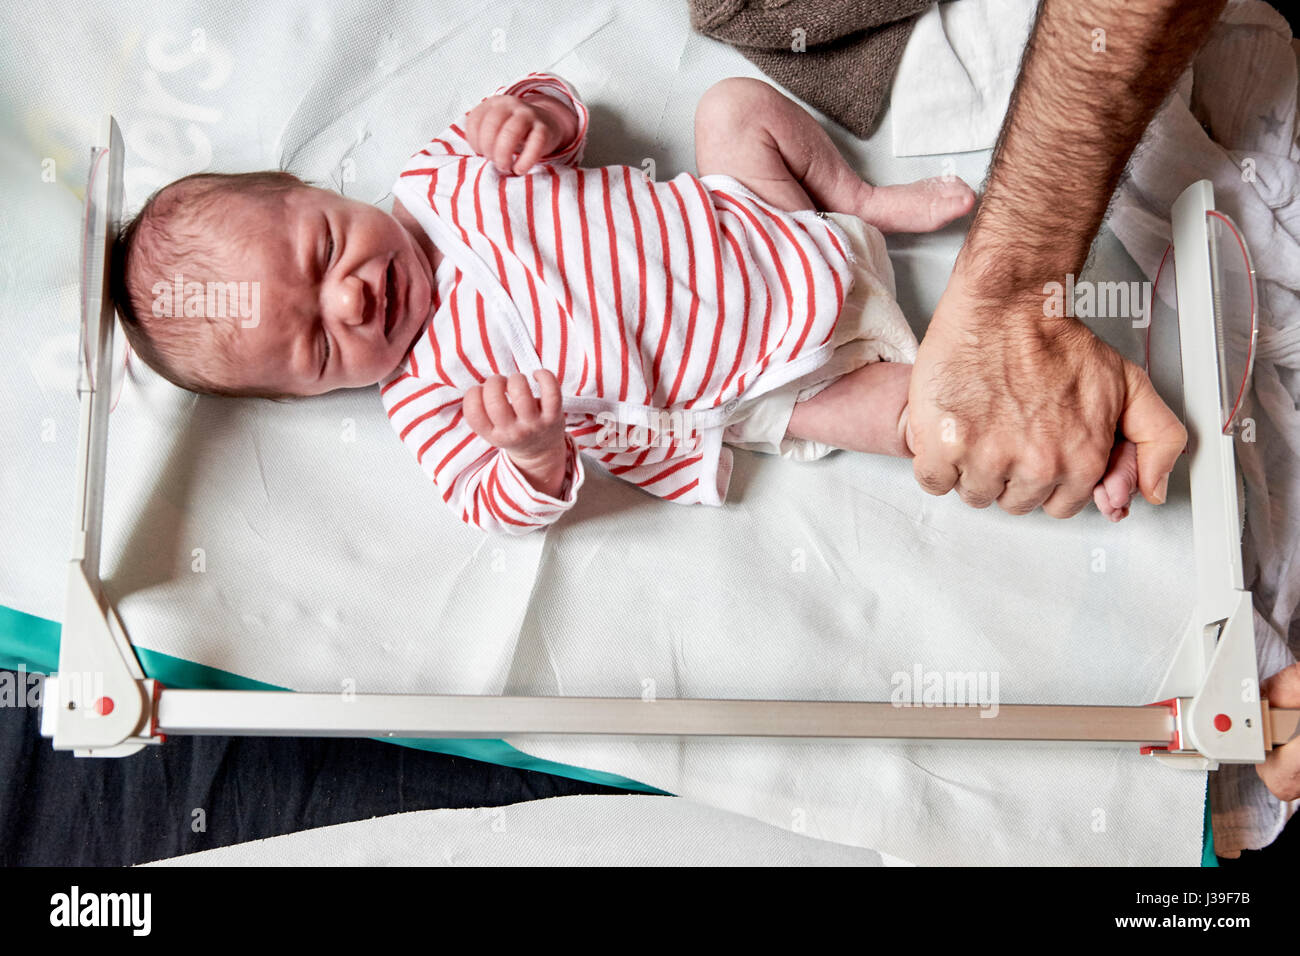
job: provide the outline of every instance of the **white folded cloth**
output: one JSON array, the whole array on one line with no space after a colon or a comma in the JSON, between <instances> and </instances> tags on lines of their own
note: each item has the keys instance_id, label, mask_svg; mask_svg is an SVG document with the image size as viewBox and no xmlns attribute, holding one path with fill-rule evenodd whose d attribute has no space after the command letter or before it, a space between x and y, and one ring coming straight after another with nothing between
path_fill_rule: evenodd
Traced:
<instances>
[{"instance_id":1,"label":"white folded cloth","mask_svg":"<svg viewBox=\"0 0 1300 956\"><path fill-rule=\"evenodd\" d=\"M893 80L889 112L894 155L905 156L963 152L993 147L1019 71L1020 58L1031 27L1036 6L1035 0L963 0L935 5L918 18Z\"/></svg>"}]
</instances>

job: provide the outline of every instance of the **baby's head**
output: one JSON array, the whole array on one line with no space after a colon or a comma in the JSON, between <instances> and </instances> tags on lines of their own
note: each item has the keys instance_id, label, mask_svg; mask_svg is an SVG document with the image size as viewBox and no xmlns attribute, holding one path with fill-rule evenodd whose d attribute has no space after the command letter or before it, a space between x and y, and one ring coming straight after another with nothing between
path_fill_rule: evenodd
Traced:
<instances>
[{"instance_id":1,"label":"baby's head","mask_svg":"<svg viewBox=\"0 0 1300 956\"><path fill-rule=\"evenodd\" d=\"M433 276L430 258L414 235L391 215L375 207L305 183L289 173L273 171L232 175L203 173L185 177L157 191L115 238L110 275L110 291L132 349L154 370L178 386L200 393L277 398L320 394L339 388L373 385L399 365L428 313Z\"/></svg>"}]
</instances>

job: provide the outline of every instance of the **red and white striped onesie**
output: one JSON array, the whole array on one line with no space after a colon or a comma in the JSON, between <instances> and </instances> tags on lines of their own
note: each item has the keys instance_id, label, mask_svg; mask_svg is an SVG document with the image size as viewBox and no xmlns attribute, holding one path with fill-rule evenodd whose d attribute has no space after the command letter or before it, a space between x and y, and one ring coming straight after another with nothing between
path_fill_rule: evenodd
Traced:
<instances>
[{"instance_id":1,"label":"red and white striped onesie","mask_svg":"<svg viewBox=\"0 0 1300 956\"><path fill-rule=\"evenodd\" d=\"M497 96L542 91L572 106L579 120L577 137L521 175L500 176L490 160L474 153L465 137L465 121L451 125L410 159L393 190L444 255L437 268L431 318L400 366L380 383L382 401L392 424L456 514L484 530L524 533L553 522L573 505L584 478L582 452L612 474L662 498L680 503L722 504L729 484L733 453L721 443L726 417L740 404L816 370L830 359L832 333L851 284L849 239L837 224L811 210L788 213L765 203L730 176L682 174L658 183L633 166L579 169L588 129L588 112L568 83L553 75L534 73L496 91ZM476 435L461 415L463 393L490 375L523 371L536 395L533 370L551 369L561 386L571 478L561 499L534 490L507 455Z\"/></svg>"}]
</instances>

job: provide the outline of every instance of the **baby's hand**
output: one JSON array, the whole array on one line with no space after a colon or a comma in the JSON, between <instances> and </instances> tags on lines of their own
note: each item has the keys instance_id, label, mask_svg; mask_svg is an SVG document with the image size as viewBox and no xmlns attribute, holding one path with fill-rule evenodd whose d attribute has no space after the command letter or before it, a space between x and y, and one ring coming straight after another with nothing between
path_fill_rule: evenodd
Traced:
<instances>
[{"instance_id":1,"label":"baby's hand","mask_svg":"<svg viewBox=\"0 0 1300 956\"><path fill-rule=\"evenodd\" d=\"M533 374L539 385L541 404L532 396L525 374L516 372L507 379L501 375L489 376L481 386L474 386L465 393L462 405L465 420L479 436L494 446L507 452L517 464L543 461L561 448L565 432L560 387L553 373L542 368Z\"/></svg>"},{"instance_id":2,"label":"baby's hand","mask_svg":"<svg viewBox=\"0 0 1300 956\"><path fill-rule=\"evenodd\" d=\"M480 103L468 114L466 135L470 145L479 155L491 159L500 173L523 175L541 157L548 154L558 145L563 134L548 111L517 96L492 96Z\"/></svg>"}]
</instances>

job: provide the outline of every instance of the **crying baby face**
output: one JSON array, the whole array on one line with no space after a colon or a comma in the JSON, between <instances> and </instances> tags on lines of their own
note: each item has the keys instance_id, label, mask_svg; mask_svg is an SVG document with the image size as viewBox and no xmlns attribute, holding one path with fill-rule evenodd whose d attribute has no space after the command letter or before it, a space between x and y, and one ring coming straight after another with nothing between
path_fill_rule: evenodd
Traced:
<instances>
[{"instance_id":1,"label":"crying baby face","mask_svg":"<svg viewBox=\"0 0 1300 956\"><path fill-rule=\"evenodd\" d=\"M231 395L304 396L376 384L398 366L423 327L431 306L437 250L407 212L397 204L393 213L305 184L284 172L227 176L204 174L177 181L153 197L130 227L122 256L133 321L123 320L133 344L146 362L182 387Z\"/></svg>"},{"instance_id":2,"label":"crying baby face","mask_svg":"<svg viewBox=\"0 0 1300 956\"><path fill-rule=\"evenodd\" d=\"M399 365L427 317L432 298L433 265L415 235L394 217L378 208L307 185L286 195L282 213L270 224L255 221L266 212L249 203L236 204L230 228L257 235L247 243L246 269L261 281L260 322L246 329L241 322L226 343L240 379L289 394L314 395L340 388L374 385Z\"/></svg>"}]
</instances>

